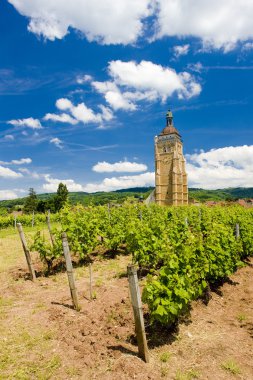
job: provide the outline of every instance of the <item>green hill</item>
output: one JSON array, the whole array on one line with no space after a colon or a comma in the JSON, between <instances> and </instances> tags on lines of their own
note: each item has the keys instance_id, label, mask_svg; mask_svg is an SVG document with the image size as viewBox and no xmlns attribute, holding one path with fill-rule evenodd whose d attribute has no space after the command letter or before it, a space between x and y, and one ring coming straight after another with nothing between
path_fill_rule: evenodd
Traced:
<instances>
[{"instance_id":1,"label":"green hill","mask_svg":"<svg viewBox=\"0 0 253 380\"><path fill-rule=\"evenodd\" d=\"M98 192L94 193L78 192L69 192L69 199L72 204L80 203L84 205L94 204L93 205L105 204L110 202L121 203L129 197L135 197L137 198L142 197L144 200L148 196L153 189L152 187L138 187L134 188L124 189L110 192ZM253 198L253 188L229 188L225 189L209 190L190 188L189 191L189 197L190 201L194 200L202 202L209 201L235 200L239 198L247 199L248 198ZM9 208L24 204L25 198L19 198L12 200L6 200L0 201L0 207ZM52 193L37 194L39 200L47 200L55 194Z\"/></svg>"}]
</instances>

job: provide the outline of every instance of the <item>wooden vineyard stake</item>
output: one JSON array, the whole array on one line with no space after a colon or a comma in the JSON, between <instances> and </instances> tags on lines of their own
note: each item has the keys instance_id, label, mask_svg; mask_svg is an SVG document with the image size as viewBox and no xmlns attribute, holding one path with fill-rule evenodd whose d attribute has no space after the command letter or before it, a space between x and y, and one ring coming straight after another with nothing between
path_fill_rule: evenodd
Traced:
<instances>
[{"instance_id":1,"label":"wooden vineyard stake","mask_svg":"<svg viewBox=\"0 0 253 380\"><path fill-rule=\"evenodd\" d=\"M34 212L33 210L32 219L32 227L34 227Z\"/></svg>"},{"instance_id":2,"label":"wooden vineyard stake","mask_svg":"<svg viewBox=\"0 0 253 380\"><path fill-rule=\"evenodd\" d=\"M236 223L236 224L235 228L236 226L235 233L236 239L239 239L240 235L240 228L238 223Z\"/></svg>"},{"instance_id":3,"label":"wooden vineyard stake","mask_svg":"<svg viewBox=\"0 0 253 380\"><path fill-rule=\"evenodd\" d=\"M109 222L110 224L111 214L110 207L110 203L108 203L108 216Z\"/></svg>"},{"instance_id":4,"label":"wooden vineyard stake","mask_svg":"<svg viewBox=\"0 0 253 380\"><path fill-rule=\"evenodd\" d=\"M188 227L188 219L189 218L185 217L185 226Z\"/></svg>"},{"instance_id":5,"label":"wooden vineyard stake","mask_svg":"<svg viewBox=\"0 0 253 380\"><path fill-rule=\"evenodd\" d=\"M52 245L56 244L55 243L54 235L53 235L51 227L50 218L50 211L46 217L46 220L49 232Z\"/></svg>"},{"instance_id":6,"label":"wooden vineyard stake","mask_svg":"<svg viewBox=\"0 0 253 380\"><path fill-rule=\"evenodd\" d=\"M130 263L127 268L128 278L130 291L131 301L133 309L135 324L135 329L137 337L138 349L139 355L147 364L149 361L149 355L146 337L145 330L143 314L141 299L136 266Z\"/></svg>"},{"instance_id":7,"label":"wooden vineyard stake","mask_svg":"<svg viewBox=\"0 0 253 380\"><path fill-rule=\"evenodd\" d=\"M33 266L29 249L28 249L24 233L22 228L22 224L21 223L17 223L17 226L23 249L24 251L28 267L32 281L35 281L36 279L35 271L33 267Z\"/></svg>"},{"instance_id":8,"label":"wooden vineyard stake","mask_svg":"<svg viewBox=\"0 0 253 380\"><path fill-rule=\"evenodd\" d=\"M79 311L80 309L78 302L77 293L76 289L75 284L73 269L70 253L69 248L67 237L66 233L62 233L62 241L63 249L66 265L66 267L68 278L70 290L71 295L74 308L75 309Z\"/></svg>"},{"instance_id":9,"label":"wooden vineyard stake","mask_svg":"<svg viewBox=\"0 0 253 380\"><path fill-rule=\"evenodd\" d=\"M90 284L90 300L94 299L93 298L92 287L92 265L93 264L89 263L89 270Z\"/></svg>"},{"instance_id":10,"label":"wooden vineyard stake","mask_svg":"<svg viewBox=\"0 0 253 380\"><path fill-rule=\"evenodd\" d=\"M17 218L15 214L14 221L14 227L16 231L17 225Z\"/></svg>"}]
</instances>

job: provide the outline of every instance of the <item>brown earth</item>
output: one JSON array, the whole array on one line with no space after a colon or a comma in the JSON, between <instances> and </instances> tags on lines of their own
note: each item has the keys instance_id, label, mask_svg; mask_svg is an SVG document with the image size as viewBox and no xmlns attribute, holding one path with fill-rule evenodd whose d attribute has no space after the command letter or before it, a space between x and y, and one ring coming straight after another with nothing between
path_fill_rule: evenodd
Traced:
<instances>
[{"instance_id":1,"label":"brown earth","mask_svg":"<svg viewBox=\"0 0 253 380\"><path fill-rule=\"evenodd\" d=\"M230 281L211 294L211 299L207 305L202 301L193 302L189 316L180 322L177 329L172 330L147 328L150 353L150 363L146 364L137 355L138 350L135 342L133 316L129 297L126 267L131 257L119 256L113 259L96 260L93 265L93 292L94 300L89 300L89 275L88 268L84 266L75 269L76 283L81 310L80 312L73 310L70 297L66 273L60 273L47 277L39 277L35 283L26 279L26 267L22 252L19 247L15 265L10 265L1 270L0 277L1 284L0 313L0 379L155 379L173 379L177 380L200 379L219 379L223 380L238 379L253 380L253 260L230 277ZM9 242L2 238L0 245L0 256L6 254Z\"/></svg>"}]
</instances>

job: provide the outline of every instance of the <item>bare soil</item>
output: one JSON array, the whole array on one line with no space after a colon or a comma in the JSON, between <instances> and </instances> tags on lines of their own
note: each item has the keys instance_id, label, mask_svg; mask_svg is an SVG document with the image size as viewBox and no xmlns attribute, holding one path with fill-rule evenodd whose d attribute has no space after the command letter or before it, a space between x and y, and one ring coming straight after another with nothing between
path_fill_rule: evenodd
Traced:
<instances>
[{"instance_id":1,"label":"bare soil","mask_svg":"<svg viewBox=\"0 0 253 380\"><path fill-rule=\"evenodd\" d=\"M0 313L0 379L155 379L169 379L182 380L195 379L243 379L248 380L253 379L253 260L230 277L230 281L224 284L210 294L210 299L207 305L201 300L192 303L189 315L180 321L177 327L171 330L147 326L148 341L150 352L150 363L146 364L139 358L134 331L133 315L130 303L126 270L130 257L118 255L115 259L96 260L93 266L93 300L89 300L89 272L86 266L75 268L76 283L81 311L75 311L72 306L66 273L62 272L48 277L39 277L35 283L28 280L27 270L21 249L15 264L1 270ZM4 239L0 245L0 255L4 255L6 251ZM37 260L37 271L42 270Z\"/></svg>"}]
</instances>

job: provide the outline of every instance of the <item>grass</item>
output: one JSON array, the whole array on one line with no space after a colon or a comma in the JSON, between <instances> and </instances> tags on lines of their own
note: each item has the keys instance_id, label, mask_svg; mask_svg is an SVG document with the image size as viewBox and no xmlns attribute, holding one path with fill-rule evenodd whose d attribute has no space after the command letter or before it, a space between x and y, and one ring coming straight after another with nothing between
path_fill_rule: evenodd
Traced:
<instances>
[{"instance_id":1,"label":"grass","mask_svg":"<svg viewBox=\"0 0 253 380\"><path fill-rule=\"evenodd\" d=\"M61 365L61 360L59 356L55 354L50 357L48 354L52 349L53 332L49 330L42 331L37 326L36 333L32 333L23 326L17 323L14 329L14 325L11 330L7 328L1 328L0 332L2 339L0 357L0 367L1 379L18 379L22 380L34 378L39 379L49 379ZM47 356L46 356L42 353L47 353Z\"/></svg>"},{"instance_id":2,"label":"grass","mask_svg":"<svg viewBox=\"0 0 253 380\"><path fill-rule=\"evenodd\" d=\"M22 266L26 268L26 263L24 254L19 236L18 231L13 228L6 229L0 230L0 273L4 272L14 267L19 263L23 262ZM32 242L34 234L37 230L41 229L47 238L49 239L49 234L44 225L39 226L31 227L25 227L23 228L27 242L28 246Z\"/></svg>"},{"instance_id":3,"label":"grass","mask_svg":"<svg viewBox=\"0 0 253 380\"><path fill-rule=\"evenodd\" d=\"M13 304L13 300L9 298L6 298L0 297L0 309L7 306L11 306Z\"/></svg>"},{"instance_id":4,"label":"grass","mask_svg":"<svg viewBox=\"0 0 253 380\"><path fill-rule=\"evenodd\" d=\"M9 227L4 229L0 229L0 238L4 238L10 236L18 236L18 233L17 228L15 231L14 225L13 227ZM46 225L47 224L40 224L38 225L33 226L35 227L29 226L23 226L23 231L26 233L34 233L38 231L39 230L47 230ZM54 229L60 225L59 223L55 222L53 223L51 223L52 230L53 229Z\"/></svg>"},{"instance_id":5,"label":"grass","mask_svg":"<svg viewBox=\"0 0 253 380\"><path fill-rule=\"evenodd\" d=\"M8 313L9 307L11 307L13 304L13 299L9 298L0 297L0 321L5 318L7 311Z\"/></svg>"},{"instance_id":6,"label":"grass","mask_svg":"<svg viewBox=\"0 0 253 380\"><path fill-rule=\"evenodd\" d=\"M163 377L167 376L168 372L169 372L168 368L162 367L161 370L161 377Z\"/></svg>"},{"instance_id":7,"label":"grass","mask_svg":"<svg viewBox=\"0 0 253 380\"><path fill-rule=\"evenodd\" d=\"M174 379L177 380L189 380L198 379L200 375L198 371L192 368L192 369L189 370L184 372L180 370L177 370L176 375Z\"/></svg>"},{"instance_id":8,"label":"grass","mask_svg":"<svg viewBox=\"0 0 253 380\"><path fill-rule=\"evenodd\" d=\"M69 378L76 377L74 376L79 377L80 377L82 373L82 372L79 368L73 367L68 367L66 370L66 374L67 374Z\"/></svg>"},{"instance_id":9,"label":"grass","mask_svg":"<svg viewBox=\"0 0 253 380\"><path fill-rule=\"evenodd\" d=\"M165 352L161 353L160 357L160 361L163 363L167 363L169 360L171 356L171 353L169 352Z\"/></svg>"},{"instance_id":10,"label":"grass","mask_svg":"<svg viewBox=\"0 0 253 380\"><path fill-rule=\"evenodd\" d=\"M234 375L242 373L241 372L241 370L238 365L233 359L230 359L226 361L221 364L221 368L229 372Z\"/></svg>"},{"instance_id":11,"label":"grass","mask_svg":"<svg viewBox=\"0 0 253 380\"><path fill-rule=\"evenodd\" d=\"M107 316L106 321L107 319L107 323L111 323L117 320L118 316L119 315L115 312L117 311L112 310L111 311Z\"/></svg>"},{"instance_id":12,"label":"grass","mask_svg":"<svg viewBox=\"0 0 253 380\"><path fill-rule=\"evenodd\" d=\"M17 235L12 235L6 237L0 241L0 272L3 272L7 270L16 265L17 261L21 259L25 260L24 253L23 253L21 244L18 239L19 239Z\"/></svg>"},{"instance_id":13,"label":"grass","mask_svg":"<svg viewBox=\"0 0 253 380\"><path fill-rule=\"evenodd\" d=\"M32 378L35 378L39 380L47 380L51 378L56 370L61 366L61 360L59 356L53 354L52 358L43 363L43 367L39 366L38 365L37 363L29 362L24 366L22 365L15 371L13 373L11 378L21 380L28 380Z\"/></svg>"},{"instance_id":14,"label":"grass","mask_svg":"<svg viewBox=\"0 0 253 380\"><path fill-rule=\"evenodd\" d=\"M237 320L241 323L246 321L247 318L245 314L238 314L237 316Z\"/></svg>"}]
</instances>

